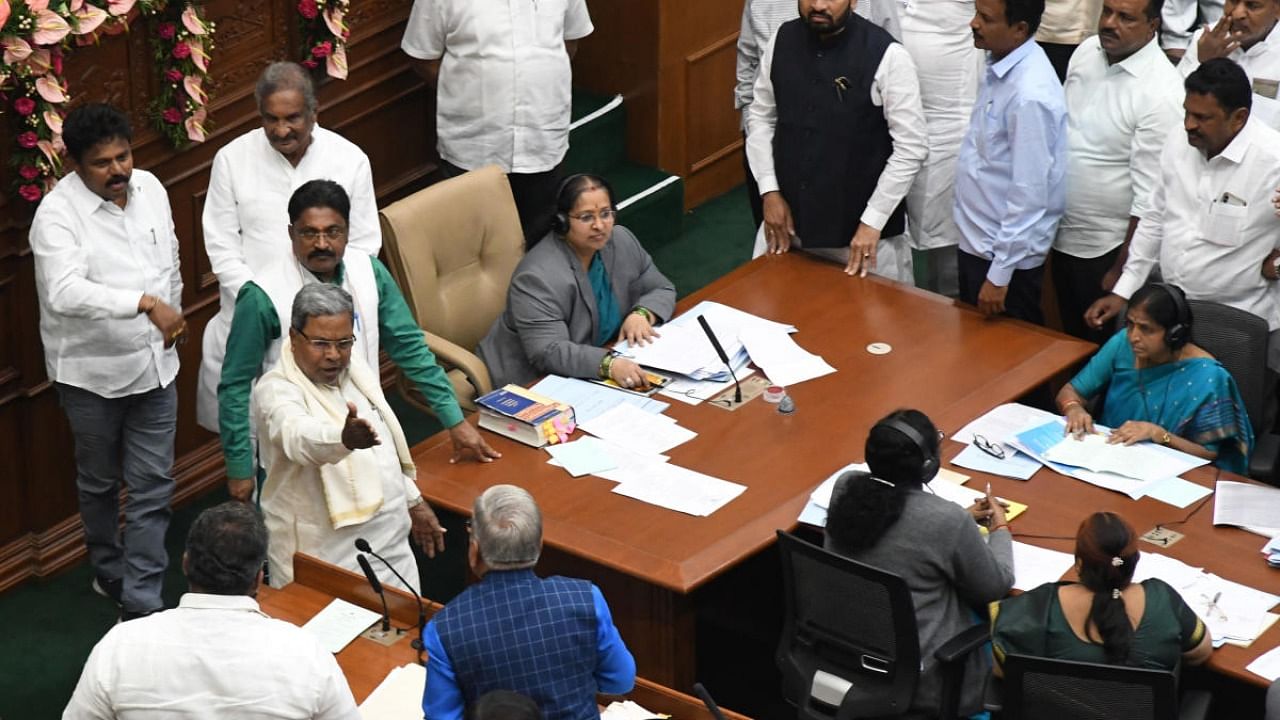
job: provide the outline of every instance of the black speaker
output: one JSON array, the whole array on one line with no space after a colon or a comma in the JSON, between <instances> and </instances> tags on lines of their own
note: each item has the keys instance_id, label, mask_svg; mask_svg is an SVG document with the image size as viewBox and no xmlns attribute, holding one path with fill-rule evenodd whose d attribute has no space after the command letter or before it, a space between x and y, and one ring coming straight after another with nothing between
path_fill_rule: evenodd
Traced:
<instances>
[{"instance_id":1,"label":"black speaker","mask_svg":"<svg viewBox=\"0 0 1280 720\"><path fill-rule=\"evenodd\" d=\"M917 430L902 420L891 418L878 423L878 425L894 430L910 439L920 452L922 459L921 473L923 482L927 483L935 477L940 468L940 457L935 451L930 449L929 443L920 434Z\"/></svg>"}]
</instances>

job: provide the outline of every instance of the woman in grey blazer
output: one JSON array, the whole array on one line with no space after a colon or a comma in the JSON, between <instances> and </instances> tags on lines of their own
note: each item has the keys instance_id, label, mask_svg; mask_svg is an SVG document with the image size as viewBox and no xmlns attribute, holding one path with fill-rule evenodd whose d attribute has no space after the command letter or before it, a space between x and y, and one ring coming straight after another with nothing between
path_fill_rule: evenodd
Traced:
<instances>
[{"instance_id":1,"label":"woman in grey blazer","mask_svg":"<svg viewBox=\"0 0 1280 720\"><path fill-rule=\"evenodd\" d=\"M675 302L674 285L659 271L632 232L615 224L616 212L612 190L603 177L581 174L568 177L559 187L553 230L527 253L515 270L508 292L507 306L476 350L488 367L496 388L508 383L526 384L547 373L573 377L611 378L624 387L643 387L646 381L637 363L612 355L607 346L620 339L644 344L659 334L653 327L671 316Z\"/></svg>"}]
</instances>

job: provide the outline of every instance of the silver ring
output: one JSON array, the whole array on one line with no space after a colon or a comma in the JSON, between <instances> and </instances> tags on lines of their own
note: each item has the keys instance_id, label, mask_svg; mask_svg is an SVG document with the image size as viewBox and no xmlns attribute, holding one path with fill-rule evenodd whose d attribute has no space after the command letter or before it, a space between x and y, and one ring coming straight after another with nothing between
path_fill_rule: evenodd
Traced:
<instances>
[{"instance_id":1,"label":"silver ring","mask_svg":"<svg viewBox=\"0 0 1280 720\"><path fill-rule=\"evenodd\" d=\"M628 378L624 379L624 384L626 387L630 387L633 385L633 381L631 378Z\"/></svg>"},{"instance_id":2,"label":"silver ring","mask_svg":"<svg viewBox=\"0 0 1280 720\"><path fill-rule=\"evenodd\" d=\"M868 258L870 257L870 253L864 253L863 256L863 258Z\"/></svg>"}]
</instances>

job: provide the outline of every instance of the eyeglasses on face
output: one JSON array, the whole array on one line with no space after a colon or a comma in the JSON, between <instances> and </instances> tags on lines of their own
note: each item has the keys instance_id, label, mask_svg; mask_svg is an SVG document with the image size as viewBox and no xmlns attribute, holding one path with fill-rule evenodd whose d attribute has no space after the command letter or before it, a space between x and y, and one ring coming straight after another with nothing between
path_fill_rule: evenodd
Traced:
<instances>
[{"instance_id":1,"label":"eyeglasses on face","mask_svg":"<svg viewBox=\"0 0 1280 720\"><path fill-rule=\"evenodd\" d=\"M617 214L615 210L611 209L603 209L598 214L586 213L578 215L571 215L570 218L575 221L584 225L591 225L595 223L598 217L600 222L605 223L613 221Z\"/></svg>"},{"instance_id":2,"label":"eyeglasses on face","mask_svg":"<svg viewBox=\"0 0 1280 720\"><path fill-rule=\"evenodd\" d=\"M297 330L298 334L306 340L315 351L323 353L333 349L341 353L347 353L351 351L355 343L356 339L354 336L341 339L336 339L314 338L310 337L300 330Z\"/></svg>"},{"instance_id":3,"label":"eyeglasses on face","mask_svg":"<svg viewBox=\"0 0 1280 720\"><path fill-rule=\"evenodd\" d=\"M318 239L322 236L331 242L345 238L347 234L347 228L338 226L332 226L322 230L314 228L302 228L295 231L298 237L304 240L312 242Z\"/></svg>"}]
</instances>

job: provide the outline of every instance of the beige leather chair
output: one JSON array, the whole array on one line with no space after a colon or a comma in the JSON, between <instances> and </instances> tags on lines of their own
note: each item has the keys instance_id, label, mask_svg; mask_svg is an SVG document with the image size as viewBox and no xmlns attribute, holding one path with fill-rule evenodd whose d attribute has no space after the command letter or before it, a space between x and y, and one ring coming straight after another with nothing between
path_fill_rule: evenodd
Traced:
<instances>
[{"instance_id":1,"label":"beige leather chair","mask_svg":"<svg viewBox=\"0 0 1280 720\"><path fill-rule=\"evenodd\" d=\"M380 215L383 243L390 271L398 283L438 362L448 373L461 408L474 411L474 398L493 389L489 371L473 351L504 307L510 279L523 254L524 243L522 229L507 178L498 166L487 166L432 185L381 210ZM430 408L416 388L400 372L396 383L402 395L413 405L430 413Z\"/></svg>"}]
</instances>

